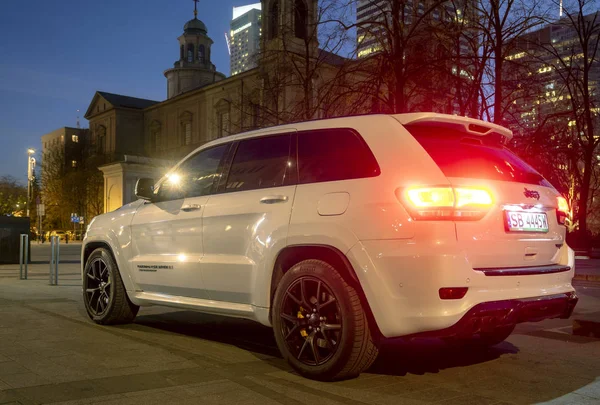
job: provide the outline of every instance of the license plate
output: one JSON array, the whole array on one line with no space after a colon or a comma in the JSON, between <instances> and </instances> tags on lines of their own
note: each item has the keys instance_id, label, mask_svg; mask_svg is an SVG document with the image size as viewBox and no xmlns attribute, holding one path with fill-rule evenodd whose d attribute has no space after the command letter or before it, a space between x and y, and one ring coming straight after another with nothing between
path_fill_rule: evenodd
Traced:
<instances>
[{"instance_id":1,"label":"license plate","mask_svg":"<svg viewBox=\"0 0 600 405\"><path fill-rule=\"evenodd\" d=\"M525 232L548 232L549 228L546 213L536 213L513 211L505 211L505 220L508 231Z\"/></svg>"}]
</instances>

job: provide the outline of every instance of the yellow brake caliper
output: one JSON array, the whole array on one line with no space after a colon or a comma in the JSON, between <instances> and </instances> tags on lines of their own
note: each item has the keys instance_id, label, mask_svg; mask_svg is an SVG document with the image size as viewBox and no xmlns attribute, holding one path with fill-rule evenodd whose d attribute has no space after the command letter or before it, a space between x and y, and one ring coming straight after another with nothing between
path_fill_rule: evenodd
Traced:
<instances>
[{"instance_id":1,"label":"yellow brake caliper","mask_svg":"<svg viewBox=\"0 0 600 405\"><path fill-rule=\"evenodd\" d=\"M297 314L297 318L300 319L304 319L304 317L302 313L303 309L301 306ZM302 328L300 331L301 336L305 338L309 335L307 333L305 329L306 328Z\"/></svg>"}]
</instances>

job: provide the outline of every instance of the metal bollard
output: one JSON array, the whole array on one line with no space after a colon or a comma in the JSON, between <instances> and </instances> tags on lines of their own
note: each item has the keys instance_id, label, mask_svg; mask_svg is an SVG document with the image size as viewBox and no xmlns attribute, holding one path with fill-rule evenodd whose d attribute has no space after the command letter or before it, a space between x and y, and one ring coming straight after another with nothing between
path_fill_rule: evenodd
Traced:
<instances>
[{"instance_id":1,"label":"metal bollard","mask_svg":"<svg viewBox=\"0 0 600 405\"><path fill-rule=\"evenodd\" d=\"M59 250L60 236L50 236L51 248L50 272L50 285L58 285L58 278L59 256Z\"/></svg>"},{"instance_id":2,"label":"metal bollard","mask_svg":"<svg viewBox=\"0 0 600 405\"><path fill-rule=\"evenodd\" d=\"M29 234L20 234L20 251L19 255L20 259L19 261L20 265L20 280L26 280L28 276L28 272L29 250ZM24 266L22 265L24 261Z\"/></svg>"}]
</instances>

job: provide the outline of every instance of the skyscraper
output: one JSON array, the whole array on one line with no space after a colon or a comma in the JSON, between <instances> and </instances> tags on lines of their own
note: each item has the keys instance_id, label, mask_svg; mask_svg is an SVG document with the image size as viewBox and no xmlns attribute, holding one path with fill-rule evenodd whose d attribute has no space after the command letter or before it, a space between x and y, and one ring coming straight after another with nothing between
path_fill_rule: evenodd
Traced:
<instances>
[{"instance_id":1,"label":"skyscraper","mask_svg":"<svg viewBox=\"0 0 600 405\"><path fill-rule=\"evenodd\" d=\"M506 123L517 133L538 127L546 118L553 117L554 122L562 122L575 130L577 113L572 111L573 107L572 97L576 97L575 105L582 102L583 96L581 92L585 87L584 76L584 50L579 41L578 33L568 18L565 17L519 37L506 58L503 86L504 93L512 98L512 102L507 106ZM587 56L588 54L587 86L590 90L591 102L595 105L599 102L596 90L600 81L600 69L592 56L595 50L593 40L588 43ZM600 14L596 12L583 16L582 20L587 25L600 18Z\"/></svg>"},{"instance_id":2,"label":"skyscraper","mask_svg":"<svg viewBox=\"0 0 600 405\"><path fill-rule=\"evenodd\" d=\"M359 58L366 57L383 49L388 39L385 27L392 28L392 6L393 0L358 0L356 12L357 32L357 54ZM472 5L473 0L460 0L440 2L432 0L404 0L399 3L398 11L401 22L406 32L410 31L409 27L420 19L427 13L430 13L425 20L428 24L434 25L463 22L463 17L472 18L464 13L473 13L475 9Z\"/></svg>"},{"instance_id":3,"label":"skyscraper","mask_svg":"<svg viewBox=\"0 0 600 405\"><path fill-rule=\"evenodd\" d=\"M230 71L231 75L235 75L253 68L257 66L256 58L260 48L261 22L261 3L257 3L238 7L233 7L233 18L230 25L229 41L230 59Z\"/></svg>"},{"instance_id":4,"label":"skyscraper","mask_svg":"<svg viewBox=\"0 0 600 405\"><path fill-rule=\"evenodd\" d=\"M377 22L381 22L385 17L386 12L389 12L389 2L372 0L358 0L356 14L357 12L357 22L358 26L357 31L357 35L358 57L364 57L377 51L381 50L381 39L378 39L376 35L380 28L371 27L371 24L362 24L368 21Z\"/></svg>"}]
</instances>

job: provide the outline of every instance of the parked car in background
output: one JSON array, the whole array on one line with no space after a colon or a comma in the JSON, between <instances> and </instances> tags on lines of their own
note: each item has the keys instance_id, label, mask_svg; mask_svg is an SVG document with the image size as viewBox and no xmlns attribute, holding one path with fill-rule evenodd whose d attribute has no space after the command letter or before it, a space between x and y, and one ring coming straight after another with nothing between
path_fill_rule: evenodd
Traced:
<instances>
[{"instance_id":1,"label":"parked car in background","mask_svg":"<svg viewBox=\"0 0 600 405\"><path fill-rule=\"evenodd\" d=\"M49 236L59 236L61 241L64 240L66 240L67 234L67 232L63 230L55 230L51 231Z\"/></svg>"},{"instance_id":2,"label":"parked car in background","mask_svg":"<svg viewBox=\"0 0 600 405\"><path fill-rule=\"evenodd\" d=\"M574 275L574 253L564 241L569 208L565 200L549 182L505 146L513 133L504 127L478 120L434 113L348 117L291 124L217 139L195 150L159 181L140 179L135 189L138 200L91 221L82 246L83 297L88 316L100 325L132 322L141 305L164 305L253 320L273 328L277 344L286 361L303 376L321 380L334 380L356 376L373 363L382 340L399 337L434 337L494 346L508 337L517 323L570 316L578 299L571 282Z\"/></svg>"}]
</instances>

